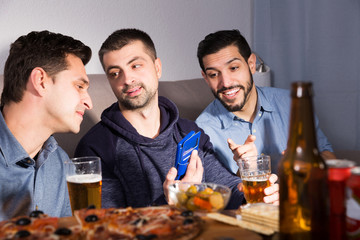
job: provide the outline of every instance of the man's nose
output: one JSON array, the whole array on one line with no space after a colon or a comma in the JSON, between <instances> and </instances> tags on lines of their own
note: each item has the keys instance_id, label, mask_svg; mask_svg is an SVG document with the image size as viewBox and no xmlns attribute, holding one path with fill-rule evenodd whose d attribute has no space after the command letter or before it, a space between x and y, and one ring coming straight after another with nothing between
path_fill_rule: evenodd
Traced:
<instances>
[{"instance_id":1,"label":"man's nose","mask_svg":"<svg viewBox=\"0 0 360 240\"><path fill-rule=\"evenodd\" d=\"M222 72L219 77L220 81L219 80L219 84L221 88L224 87L230 87L232 85L232 81L230 76L227 73L223 72Z\"/></svg>"},{"instance_id":2,"label":"man's nose","mask_svg":"<svg viewBox=\"0 0 360 240\"><path fill-rule=\"evenodd\" d=\"M86 92L83 97L82 101L83 103L83 104L87 107L85 108L89 110L93 108L93 104L90 96L88 92L86 90Z\"/></svg>"},{"instance_id":3,"label":"man's nose","mask_svg":"<svg viewBox=\"0 0 360 240\"><path fill-rule=\"evenodd\" d=\"M128 72L124 72L123 75L124 79L124 83L128 85L130 85L135 81L135 77L130 73Z\"/></svg>"}]
</instances>

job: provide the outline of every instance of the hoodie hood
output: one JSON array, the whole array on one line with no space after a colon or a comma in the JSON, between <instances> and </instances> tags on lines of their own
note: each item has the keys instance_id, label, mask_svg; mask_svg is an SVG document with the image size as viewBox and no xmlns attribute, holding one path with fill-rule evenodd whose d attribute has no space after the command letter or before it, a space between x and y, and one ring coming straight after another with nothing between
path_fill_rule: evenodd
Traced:
<instances>
[{"instance_id":1,"label":"hoodie hood","mask_svg":"<svg viewBox=\"0 0 360 240\"><path fill-rule=\"evenodd\" d=\"M155 139L142 136L136 130L125 118L121 112L117 102L112 105L102 113L101 122L111 135L114 140L113 149L109 150L115 152L115 155L108 159L104 158L102 159L107 168L114 170L118 176L121 176L120 180L122 183L126 198L126 206L138 207L145 206L167 204L164 195L162 185L170 168L174 166L177 144L183 137L177 123L179 118L179 114L175 104L163 97L159 97L159 105L161 117L161 125L159 134ZM102 151L106 151L105 149L110 147L104 147ZM99 143L103 146L107 143ZM112 207L106 205L103 207Z\"/></svg>"},{"instance_id":2,"label":"hoodie hood","mask_svg":"<svg viewBox=\"0 0 360 240\"><path fill-rule=\"evenodd\" d=\"M116 132L116 134L121 136L128 141L134 143L144 145L158 144L166 139L173 131L172 129L178 120L179 116L178 110L175 104L168 99L164 97L159 96L159 105L161 116L161 127L159 136L154 139L142 136L136 130L125 118L121 112L117 101L105 110L103 112L101 116L101 120L107 127Z\"/></svg>"}]
</instances>

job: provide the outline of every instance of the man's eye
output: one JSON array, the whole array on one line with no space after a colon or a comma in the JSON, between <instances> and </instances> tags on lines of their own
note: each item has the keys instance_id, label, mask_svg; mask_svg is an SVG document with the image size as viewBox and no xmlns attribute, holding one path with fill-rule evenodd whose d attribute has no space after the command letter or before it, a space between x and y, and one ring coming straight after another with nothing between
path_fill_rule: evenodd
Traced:
<instances>
[{"instance_id":1,"label":"man's eye","mask_svg":"<svg viewBox=\"0 0 360 240\"><path fill-rule=\"evenodd\" d=\"M78 85L76 86L80 89L81 89L85 88L81 85Z\"/></svg>"},{"instance_id":2,"label":"man's eye","mask_svg":"<svg viewBox=\"0 0 360 240\"><path fill-rule=\"evenodd\" d=\"M207 75L211 78L214 78L218 76L218 73L210 73Z\"/></svg>"},{"instance_id":3,"label":"man's eye","mask_svg":"<svg viewBox=\"0 0 360 240\"><path fill-rule=\"evenodd\" d=\"M111 72L107 74L112 78L117 78L119 76L119 72Z\"/></svg>"},{"instance_id":4,"label":"man's eye","mask_svg":"<svg viewBox=\"0 0 360 240\"><path fill-rule=\"evenodd\" d=\"M233 72L234 71L238 69L240 67L236 66L234 66L230 68Z\"/></svg>"},{"instance_id":5,"label":"man's eye","mask_svg":"<svg viewBox=\"0 0 360 240\"><path fill-rule=\"evenodd\" d=\"M139 68L142 66L140 64L137 64L133 65L133 67L134 69Z\"/></svg>"}]
</instances>

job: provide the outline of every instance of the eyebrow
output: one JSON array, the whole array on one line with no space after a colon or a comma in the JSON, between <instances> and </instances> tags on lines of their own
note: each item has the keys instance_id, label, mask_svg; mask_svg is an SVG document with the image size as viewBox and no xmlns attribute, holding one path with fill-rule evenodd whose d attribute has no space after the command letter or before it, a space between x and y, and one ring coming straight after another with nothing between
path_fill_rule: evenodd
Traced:
<instances>
[{"instance_id":1,"label":"eyebrow","mask_svg":"<svg viewBox=\"0 0 360 240\"><path fill-rule=\"evenodd\" d=\"M90 85L88 80L85 79L85 78L81 78L77 80L84 82L83 83L87 86L89 86Z\"/></svg>"},{"instance_id":2,"label":"eyebrow","mask_svg":"<svg viewBox=\"0 0 360 240\"><path fill-rule=\"evenodd\" d=\"M234 61L238 60L241 61L241 59L236 57L234 58L233 58L226 62L226 66L227 65L233 62ZM213 70L217 70L217 69L213 67L209 67L204 69L206 70L204 71Z\"/></svg>"},{"instance_id":3,"label":"eyebrow","mask_svg":"<svg viewBox=\"0 0 360 240\"><path fill-rule=\"evenodd\" d=\"M133 58L129 61L128 61L127 65L129 65L133 62L140 59L145 60L144 58L139 56L136 56Z\"/></svg>"},{"instance_id":4,"label":"eyebrow","mask_svg":"<svg viewBox=\"0 0 360 240\"><path fill-rule=\"evenodd\" d=\"M106 70L106 74L109 74L109 71L113 69L120 69L120 67L116 65L113 65L109 66Z\"/></svg>"},{"instance_id":5,"label":"eyebrow","mask_svg":"<svg viewBox=\"0 0 360 240\"><path fill-rule=\"evenodd\" d=\"M145 60L146 60L146 59L140 56L136 56L130 60L125 64L128 65L129 65L135 61L140 59ZM110 70L115 69L119 69L121 68L117 65L111 65L107 68L106 72L107 74Z\"/></svg>"}]
</instances>

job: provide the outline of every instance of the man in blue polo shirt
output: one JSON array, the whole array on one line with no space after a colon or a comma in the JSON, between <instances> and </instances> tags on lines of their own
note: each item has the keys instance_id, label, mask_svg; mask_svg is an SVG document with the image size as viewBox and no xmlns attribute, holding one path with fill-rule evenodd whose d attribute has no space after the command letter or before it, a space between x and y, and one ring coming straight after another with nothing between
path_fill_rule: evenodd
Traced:
<instances>
[{"instance_id":1,"label":"man in blue polo shirt","mask_svg":"<svg viewBox=\"0 0 360 240\"><path fill-rule=\"evenodd\" d=\"M56 141L51 135L57 132L79 132L85 110L92 108L92 103L87 91L89 84L84 65L91 59L91 49L79 41L67 36L46 31L32 32L17 39L11 46L4 70L4 88L1 96L0 117L0 221L22 215L27 215L32 211L38 209L51 216L58 217L71 216L71 210L64 169L64 161L68 160L67 154L58 146Z\"/></svg>"},{"instance_id":2,"label":"man in blue polo shirt","mask_svg":"<svg viewBox=\"0 0 360 240\"><path fill-rule=\"evenodd\" d=\"M208 105L206 109L197 118L196 123L209 135L217 156L229 170L235 173L239 170L233 158L233 153L227 145L232 142L231 149L236 148L238 158L247 152L241 144L234 147L234 143L254 142L259 153L270 155L272 160L272 171L276 173L282 153L287 148L291 99L289 91L281 89L255 86L252 77L256 70L256 56L252 52L246 40L238 30L224 30L207 35L199 44L197 54L203 77L211 89L216 99ZM319 127L316 118L316 131L319 149L324 159L335 158L331 145Z\"/></svg>"}]
</instances>

